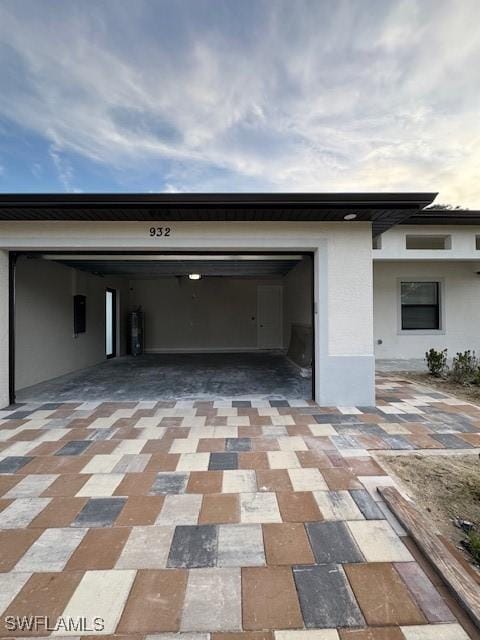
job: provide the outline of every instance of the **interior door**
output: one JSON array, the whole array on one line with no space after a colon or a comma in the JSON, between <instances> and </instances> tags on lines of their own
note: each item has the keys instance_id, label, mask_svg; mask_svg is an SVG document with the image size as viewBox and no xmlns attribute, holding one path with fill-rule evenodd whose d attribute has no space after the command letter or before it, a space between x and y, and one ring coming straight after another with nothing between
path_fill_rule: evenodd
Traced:
<instances>
[{"instance_id":1,"label":"interior door","mask_svg":"<svg viewBox=\"0 0 480 640\"><path fill-rule=\"evenodd\" d=\"M283 311L282 298L282 285L261 285L257 287L257 347L263 349L279 349L283 347L282 332L283 325L282 318Z\"/></svg>"}]
</instances>

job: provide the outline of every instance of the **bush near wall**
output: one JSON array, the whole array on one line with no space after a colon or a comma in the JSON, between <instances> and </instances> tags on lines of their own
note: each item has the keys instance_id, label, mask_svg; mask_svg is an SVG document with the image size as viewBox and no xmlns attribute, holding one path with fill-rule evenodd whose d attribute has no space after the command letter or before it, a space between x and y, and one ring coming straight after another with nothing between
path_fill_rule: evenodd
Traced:
<instances>
[{"instance_id":1,"label":"bush near wall","mask_svg":"<svg viewBox=\"0 0 480 640\"><path fill-rule=\"evenodd\" d=\"M467 350L463 352L457 352L453 359L450 368L447 363L448 349L436 350L432 348L425 353L425 358L429 372L433 377L442 377L448 379L454 383L466 385L471 384L480 385L480 360L476 355L475 351Z\"/></svg>"}]
</instances>

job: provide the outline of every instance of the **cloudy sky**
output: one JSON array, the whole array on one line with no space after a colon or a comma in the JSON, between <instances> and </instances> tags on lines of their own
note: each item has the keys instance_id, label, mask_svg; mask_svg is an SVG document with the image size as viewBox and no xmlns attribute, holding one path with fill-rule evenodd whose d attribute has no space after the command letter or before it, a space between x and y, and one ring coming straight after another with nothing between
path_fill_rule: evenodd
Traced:
<instances>
[{"instance_id":1,"label":"cloudy sky","mask_svg":"<svg viewBox=\"0 0 480 640\"><path fill-rule=\"evenodd\" d=\"M480 0L0 0L0 192L70 191L396 191L409 190L440 191L439 202L480 209Z\"/></svg>"}]
</instances>

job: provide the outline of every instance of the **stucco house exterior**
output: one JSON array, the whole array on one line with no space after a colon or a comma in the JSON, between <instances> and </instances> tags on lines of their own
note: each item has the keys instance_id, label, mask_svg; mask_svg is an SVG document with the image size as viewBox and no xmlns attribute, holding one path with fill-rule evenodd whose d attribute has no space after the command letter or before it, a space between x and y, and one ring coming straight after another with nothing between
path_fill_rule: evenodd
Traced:
<instances>
[{"instance_id":1,"label":"stucco house exterior","mask_svg":"<svg viewBox=\"0 0 480 640\"><path fill-rule=\"evenodd\" d=\"M422 358L426 348L448 348L450 352L480 348L480 211L426 209L434 200L436 193L346 193L342 194L256 194L0 195L0 407L13 403L19 391L126 354L129 349L129 313L141 307L147 317L143 349L148 355L189 354L234 353L249 354L272 351L286 354L300 368L312 368L311 398L321 405L368 406L375 403L374 381L375 359Z\"/></svg>"}]
</instances>

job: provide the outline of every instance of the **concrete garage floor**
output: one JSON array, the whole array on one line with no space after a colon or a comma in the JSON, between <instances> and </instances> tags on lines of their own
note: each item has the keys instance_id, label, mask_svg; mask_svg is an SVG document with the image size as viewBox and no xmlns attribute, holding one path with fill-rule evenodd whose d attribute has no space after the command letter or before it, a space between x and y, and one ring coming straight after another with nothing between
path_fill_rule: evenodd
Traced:
<instances>
[{"instance_id":1,"label":"concrete garage floor","mask_svg":"<svg viewBox=\"0 0 480 640\"><path fill-rule=\"evenodd\" d=\"M262 353L212 353L208 354L150 354L137 357L127 356L112 359L100 364L17 391L17 402L108 401L130 401L172 399L178 400L193 399L264 399L271 400L298 399L312 399L312 380L300 376L298 370L283 355Z\"/></svg>"}]
</instances>

